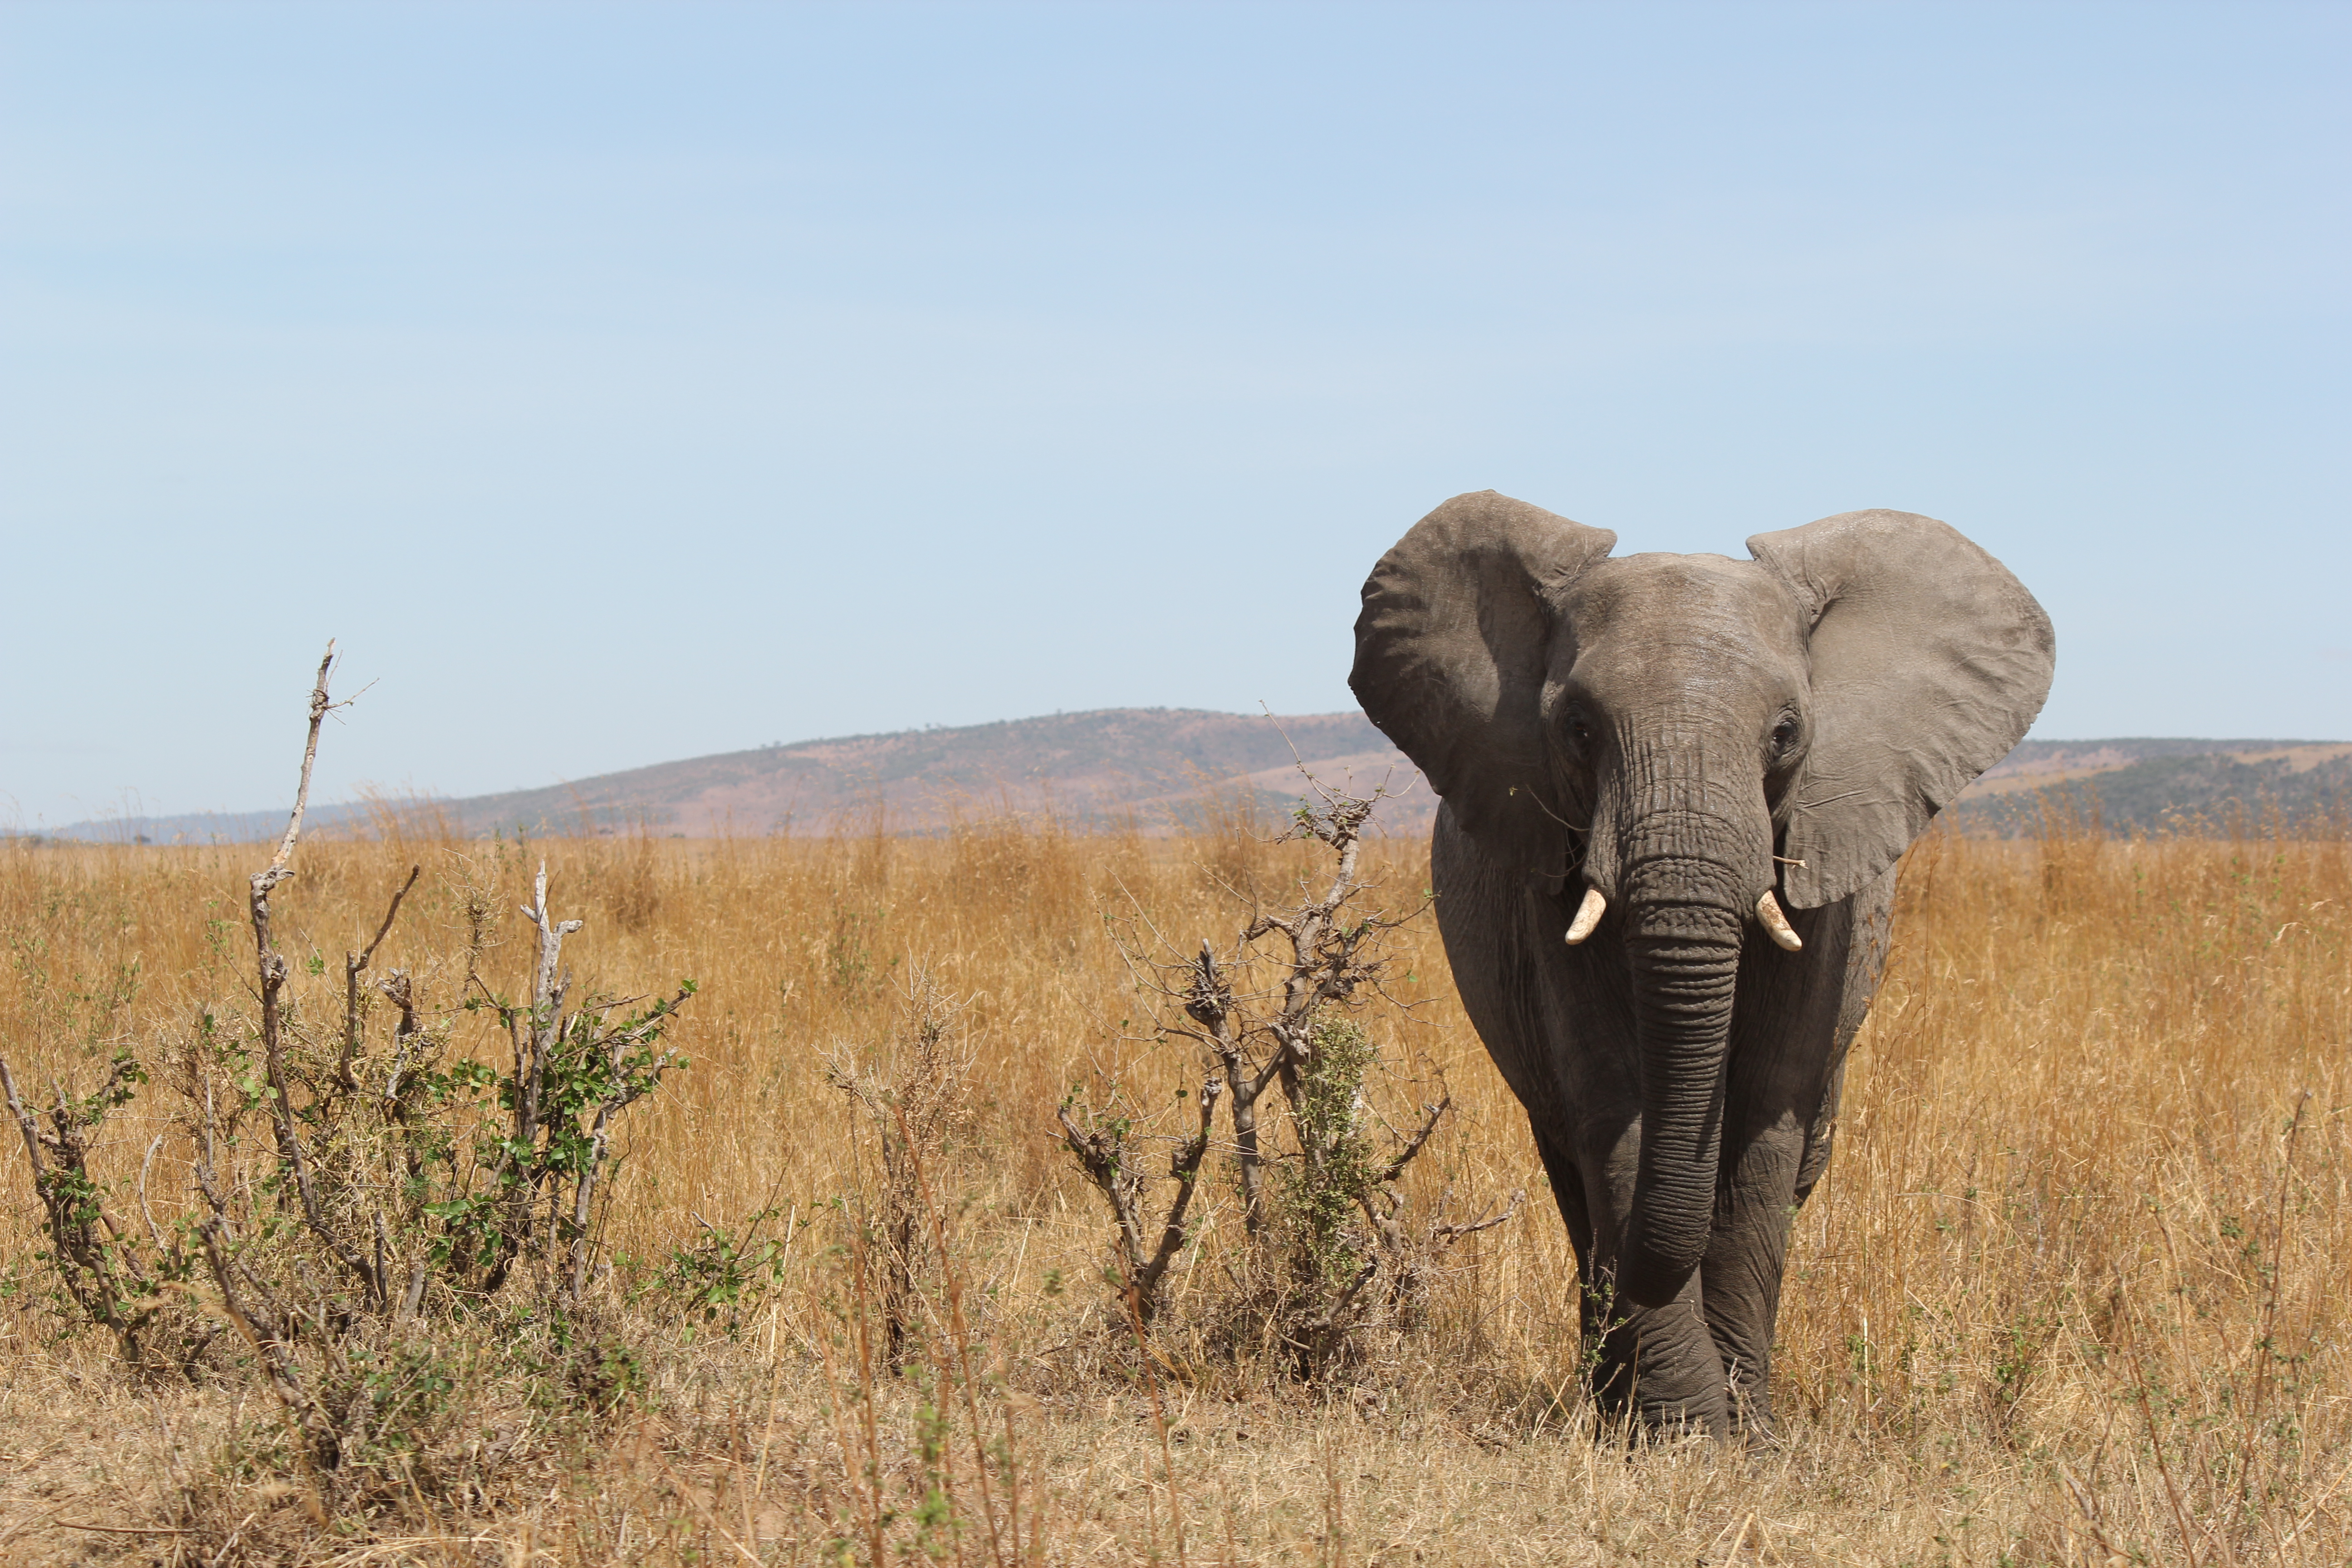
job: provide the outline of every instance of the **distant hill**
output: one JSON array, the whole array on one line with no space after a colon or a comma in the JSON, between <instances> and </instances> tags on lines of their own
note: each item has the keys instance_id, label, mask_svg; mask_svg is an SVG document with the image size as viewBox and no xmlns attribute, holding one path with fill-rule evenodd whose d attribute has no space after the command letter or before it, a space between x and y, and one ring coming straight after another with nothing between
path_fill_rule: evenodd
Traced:
<instances>
[{"instance_id":1,"label":"distant hill","mask_svg":"<svg viewBox=\"0 0 2352 1568\"><path fill-rule=\"evenodd\" d=\"M2237 819L2258 825L2270 817L2305 830L2341 831L2347 810L2352 810L2352 743L2300 741L2133 738L2077 742L2027 742L1979 780L1944 815L1964 833L2005 837L2038 832L2053 806L2084 826L2095 822L2111 834L2226 833Z\"/></svg>"},{"instance_id":2,"label":"distant hill","mask_svg":"<svg viewBox=\"0 0 2352 1568\"><path fill-rule=\"evenodd\" d=\"M460 835L645 832L687 837L818 834L884 825L890 832L932 832L961 817L1049 810L1076 826L1096 827L1131 821L1144 832L1166 832L1199 819L1213 801L1283 811L1306 793L1297 759L1319 778L1365 790L1384 780L1405 795L1384 805L1381 821L1390 833L1425 833L1436 803L1406 759L1358 712L1268 718L1187 710L1115 709L960 727L819 740L662 763L553 786L460 799L327 804L313 809L315 825L353 831L387 816L436 816ZM2047 800L2114 833L2227 831L2232 812L2316 822L2352 805L2352 743L2311 742L2130 738L2023 743L1969 788L1945 814L1961 832L2005 837L2039 830ZM283 830L283 806L261 811L79 823L56 832L57 837L163 843L259 841Z\"/></svg>"},{"instance_id":3,"label":"distant hill","mask_svg":"<svg viewBox=\"0 0 2352 1568\"><path fill-rule=\"evenodd\" d=\"M1199 816L1212 801L1285 810L1306 793L1299 760L1319 778L1366 791L1384 780L1407 796L1384 805L1381 820L1392 831L1424 830L1435 804L1410 764L1360 712L1267 718L1186 710L1114 709L967 726L819 740L667 763L547 787L458 799L328 805L313 809L313 823L348 829L386 814L439 817L462 835L645 832L688 837L817 834L871 826L877 812L891 832L931 832L960 817L1048 810L1081 826L1133 821L1144 832L1165 832ZM283 830L285 807L276 810L81 823L58 831L58 837L165 843L259 841Z\"/></svg>"}]
</instances>

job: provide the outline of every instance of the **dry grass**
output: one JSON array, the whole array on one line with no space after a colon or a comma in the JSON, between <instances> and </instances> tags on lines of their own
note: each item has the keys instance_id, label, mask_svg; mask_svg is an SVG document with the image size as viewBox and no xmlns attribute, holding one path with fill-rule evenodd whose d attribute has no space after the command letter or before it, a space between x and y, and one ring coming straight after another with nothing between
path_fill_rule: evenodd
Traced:
<instances>
[{"instance_id":1,"label":"dry grass","mask_svg":"<svg viewBox=\"0 0 2352 1568\"><path fill-rule=\"evenodd\" d=\"M12 1140L0 1214L0 1556L21 1562L813 1562L866 1559L869 1534L850 1257L832 1199L871 1183L874 1151L822 1070L829 1047L872 1048L898 1028L897 982L919 962L965 1003L978 1089L967 1131L930 1170L983 1384L971 1405L995 1440L1011 1416L1024 1560L1281 1563L2315 1563L2352 1561L2352 1373L2345 1355L2352 1166L2352 871L2343 842L1928 842L1907 871L1890 976L1855 1054L1837 1158L1799 1225L1781 1335L1780 1445L1755 1452L1597 1439L1576 1397L1572 1262L1548 1204L1463 1245L1427 1322L1343 1387L1314 1394L1170 1346L1147 1380L1106 1315L1103 1215L1052 1134L1054 1105L1102 1059L1169 1093L1196 1065L1118 1043L1136 1005L1103 921L1131 900L1181 941L1236 924L1221 887L1277 884L1305 861L1235 831L1189 840L1073 837L1039 823L981 822L929 840L449 842L386 821L375 841L306 845L278 902L281 947L325 956L331 984L412 861L425 877L377 963L414 970L429 1005L456 1002L470 892L499 912L488 972L519 991L528 947L516 910L544 852L583 983L621 989L701 982L677 1036L694 1061L625 1125L612 1313L650 1379L643 1394L595 1423L557 1421L451 1332L462 1441L505 1454L483 1486L318 1530L275 1463L275 1408L249 1388L132 1385L95 1335L66 1335L45 1306L34 1207ZM118 1041L148 1047L204 1008L245 1008L244 849L16 847L0 852L0 1018L21 1076L89 1075ZM1416 1016L1375 1018L1403 1088L1443 1073L1462 1112L1416 1177L1481 1202L1542 1181L1522 1119L1460 1015L1427 921L1402 936ZM791 1215L782 1283L752 1302L737 1333L688 1332L662 1293L625 1300L670 1247L773 1204ZM899 1543L926 1487L921 1378L874 1388L874 1473ZM992 1562L964 1417L950 1411L946 1467L968 1527L931 1544L963 1562ZM1425 881L1421 845L1374 846L1402 903ZM149 1134L138 1110L110 1132L109 1170L132 1173ZM1234 1209L1220 1192L1196 1279L1208 1279Z\"/></svg>"}]
</instances>

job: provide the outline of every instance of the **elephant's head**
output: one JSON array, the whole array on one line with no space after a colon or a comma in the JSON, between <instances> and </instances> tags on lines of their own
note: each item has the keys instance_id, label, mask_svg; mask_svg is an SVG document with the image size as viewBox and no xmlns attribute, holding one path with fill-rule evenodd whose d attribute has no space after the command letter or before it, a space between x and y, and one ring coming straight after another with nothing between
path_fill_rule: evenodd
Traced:
<instances>
[{"instance_id":1,"label":"elephant's head","mask_svg":"<svg viewBox=\"0 0 2352 1568\"><path fill-rule=\"evenodd\" d=\"M1708 1237L1717 1184L1721 1089L1738 962L1750 926L1760 921L1784 948L1800 941L1780 914L1843 900L1881 875L1966 783L2010 752L2041 707L2053 670L2053 632L2038 603L2000 563L1941 521L1886 510L1848 513L1748 541L1753 561L1664 553L1609 559L1614 536L1489 491L1453 499L1421 521L1381 561L1365 585L1351 685L1368 715L1417 763L1474 843L1559 900L1570 942L1580 941L1604 909L1633 969L1643 1127L1633 1214L1618 1262L1618 1292L1644 1306L1670 1300L1699 1261Z\"/></svg>"}]
</instances>

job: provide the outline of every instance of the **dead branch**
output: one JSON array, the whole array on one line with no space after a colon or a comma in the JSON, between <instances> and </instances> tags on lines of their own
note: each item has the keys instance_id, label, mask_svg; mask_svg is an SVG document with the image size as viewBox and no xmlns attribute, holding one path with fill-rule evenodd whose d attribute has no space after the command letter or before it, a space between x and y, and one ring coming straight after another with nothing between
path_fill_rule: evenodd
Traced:
<instances>
[{"instance_id":1,"label":"dead branch","mask_svg":"<svg viewBox=\"0 0 2352 1568\"><path fill-rule=\"evenodd\" d=\"M321 725L325 715L336 706L329 698L329 677L335 659L335 644L331 638L317 674L310 699L309 727L296 796L287 828L269 867L255 879L269 878L269 888L291 875L289 865L301 829Z\"/></svg>"},{"instance_id":2,"label":"dead branch","mask_svg":"<svg viewBox=\"0 0 2352 1568\"><path fill-rule=\"evenodd\" d=\"M113 1333L124 1360L136 1367L146 1361L141 1336L160 1305L155 1286L106 1208L100 1185L89 1173L87 1127L100 1116L131 1099L131 1086L144 1078L138 1065L127 1053L117 1056L105 1086L78 1107L60 1084L55 1087L55 1106L46 1114L52 1131L40 1129L41 1114L26 1108L6 1060L0 1058L0 1089L25 1143L61 1279L84 1314Z\"/></svg>"},{"instance_id":3,"label":"dead branch","mask_svg":"<svg viewBox=\"0 0 2352 1568\"><path fill-rule=\"evenodd\" d=\"M1422 1125L1402 1148L1377 1179L1382 1184L1392 1184L1400 1178L1405 1167L1422 1150L1451 1106L1450 1090L1435 1104L1425 1107L1426 1116Z\"/></svg>"},{"instance_id":4,"label":"dead branch","mask_svg":"<svg viewBox=\"0 0 2352 1568\"><path fill-rule=\"evenodd\" d=\"M1118 1225L1122 1253L1131 1259L1141 1252L1141 1225L1136 1211L1137 1179L1125 1164L1122 1137L1108 1128L1081 1129L1065 1103L1056 1112L1066 1142L1090 1180L1103 1192Z\"/></svg>"},{"instance_id":5,"label":"dead branch","mask_svg":"<svg viewBox=\"0 0 2352 1568\"><path fill-rule=\"evenodd\" d=\"M540 935L531 1000L529 1009L502 1008L516 1063L511 1138L501 1151L490 1176L494 1183L508 1182L509 1194L500 1223L499 1250L484 1283L492 1294L501 1288L515 1259L529 1249L531 1215L542 1173L533 1170L515 1171L519 1161L528 1161L541 1142L542 1100L546 1070L563 1032L562 1007L570 979L560 972L563 939L583 928L582 921L553 921L548 911L548 871L542 858L534 883L533 901L520 910Z\"/></svg>"},{"instance_id":6,"label":"dead branch","mask_svg":"<svg viewBox=\"0 0 2352 1568\"><path fill-rule=\"evenodd\" d=\"M1199 1173L1211 1143L1217 1101L1225 1087L1213 1073L1203 1079L1199 1094L1199 1124L1195 1134L1171 1152L1166 1178L1178 1184L1152 1248L1146 1253L1141 1204L1148 1178L1133 1168L1129 1157L1129 1122L1123 1117L1081 1128L1066 1100L1056 1111L1065 1143L1111 1206L1118 1227L1121 1270L1132 1311L1147 1330L1160 1309L1162 1281L1187 1238L1185 1222L1198 1185Z\"/></svg>"},{"instance_id":7,"label":"dead branch","mask_svg":"<svg viewBox=\"0 0 2352 1568\"><path fill-rule=\"evenodd\" d=\"M392 1003L400 1015L394 1029L394 1056L387 1071L383 1098L392 1108L394 1120L402 1119L399 1097L402 1079L407 1067L409 1054L419 1028L411 978L404 970L394 970L377 983L377 989Z\"/></svg>"},{"instance_id":8,"label":"dead branch","mask_svg":"<svg viewBox=\"0 0 2352 1568\"><path fill-rule=\"evenodd\" d=\"M1497 1227L1515 1216L1524 1198L1524 1189L1514 1189L1501 1211L1474 1222L1460 1224L1433 1222L1429 1231L1430 1240L1441 1247L1447 1247L1465 1237Z\"/></svg>"},{"instance_id":9,"label":"dead branch","mask_svg":"<svg viewBox=\"0 0 2352 1568\"><path fill-rule=\"evenodd\" d=\"M361 977L394 921L402 903L421 875L421 866L413 866L407 879L394 895L385 916L376 934L362 951L346 954L346 1026L342 1050L338 1066L337 1080L345 1092L356 1092L358 1087L352 1066L359 1050L361 1031L360 1006Z\"/></svg>"},{"instance_id":10,"label":"dead branch","mask_svg":"<svg viewBox=\"0 0 2352 1568\"><path fill-rule=\"evenodd\" d=\"M1223 1074L1230 1102L1228 1116L1233 1128L1246 1235L1262 1234L1267 1222L1263 1152L1256 1109L1258 1100L1281 1066L1288 1044L1283 1044L1261 1070L1251 1066L1235 1027L1235 998L1208 940L1203 938L1181 999L1182 1012L1205 1032L1197 1037L1211 1048ZM1213 1097L1203 1100L1204 1115L1211 1107Z\"/></svg>"},{"instance_id":11,"label":"dead branch","mask_svg":"<svg viewBox=\"0 0 2352 1568\"><path fill-rule=\"evenodd\" d=\"M1135 1275L1135 1288L1140 1294L1139 1300L1156 1303L1160 1281L1186 1239L1185 1216L1197 1188L1198 1173L1210 1143L1220 1085L1214 1077L1204 1079L1199 1092L1200 1121L1196 1135L1171 1155L1168 1176L1177 1184L1178 1190L1169 1210L1157 1247Z\"/></svg>"},{"instance_id":12,"label":"dead branch","mask_svg":"<svg viewBox=\"0 0 2352 1568\"><path fill-rule=\"evenodd\" d=\"M331 640L318 671L309 702L309 725L297 794L286 832L268 867L250 878L250 918L255 935L260 986L260 1024L274 1132L280 1163L293 1174L305 1223L364 1288L372 1304L381 1309L387 1300L385 1282L366 1257L327 1223L294 1121L289 1077L284 1067L280 994L289 974L288 966L273 944L271 891L294 875L289 864L299 837L323 718L337 706L329 698L329 678L336 657Z\"/></svg>"},{"instance_id":13,"label":"dead branch","mask_svg":"<svg viewBox=\"0 0 2352 1568\"><path fill-rule=\"evenodd\" d=\"M306 1387L294 1363L283 1313L275 1310L242 1262L228 1196L222 1189L216 1168L216 1121L210 1083L206 1083L193 1173L206 1207L196 1228L226 1317L255 1352L277 1399L302 1436L296 1447L306 1477L311 1483L310 1510L323 1523L323 1510L317 1500L317 1470L335 1468L341 1460L341 1440L334 1423Z\"/></svg>"}]
</instances>

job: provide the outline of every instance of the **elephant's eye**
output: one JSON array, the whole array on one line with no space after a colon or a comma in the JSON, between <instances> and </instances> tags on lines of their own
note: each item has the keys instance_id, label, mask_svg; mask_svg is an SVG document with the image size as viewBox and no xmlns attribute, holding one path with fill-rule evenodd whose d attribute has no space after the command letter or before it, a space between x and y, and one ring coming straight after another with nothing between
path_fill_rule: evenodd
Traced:
<instances>
[{"instance_id":1,"label":"elephant's eye","mask_svg":"<svg viewBox=\"0 0 2352 1568\"><path fill-rule=\"evenodd\" d=\"M1592 729L1588 720L1582 714L1571 714L1568 720L1567 730L1571 742L1580 748L1588 744L1592 738Z\"/></svg>"},{"instance_id":2,"label":"elephant's eye","mask_svg":"<svg viewBox=\"0 0 2352 1568\"><path fill-rule=\"evenodd\" d=\"M1801 732L1800 721L1794 714L1782 716L1771 735L1771 743L1774 753L1784 756L1795 747Z\"/></svg>"}]
</instances>

